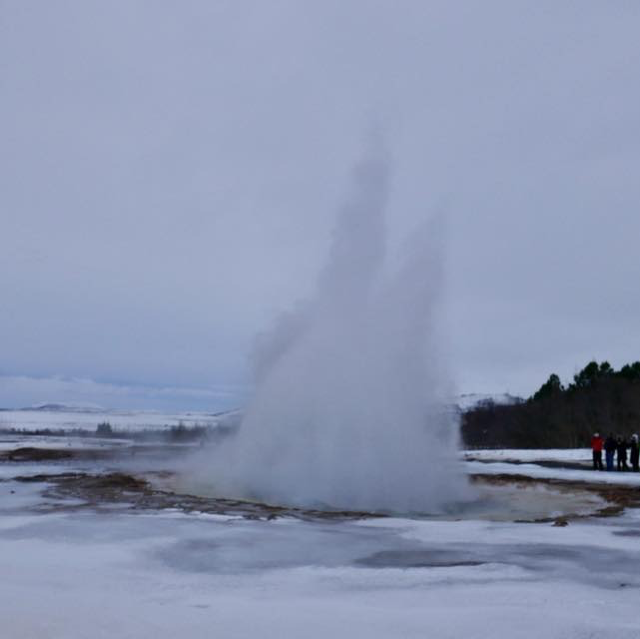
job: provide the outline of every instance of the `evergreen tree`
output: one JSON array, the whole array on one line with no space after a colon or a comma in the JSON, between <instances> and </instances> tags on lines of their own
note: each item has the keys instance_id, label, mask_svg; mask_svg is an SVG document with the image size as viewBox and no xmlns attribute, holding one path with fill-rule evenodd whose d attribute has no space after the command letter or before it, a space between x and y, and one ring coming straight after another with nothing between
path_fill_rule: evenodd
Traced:
<instances>
[{"instance_id":1,"label":"evergreen tree","mask_svg":"<svg viewBox=\"0 0 640 639\"><path fill-rule=\"evenodd\" d=\"M532 399L536 401L561 393L564 389L564 388L558 375L554 373L548 379L533 396Z\"/></svg>"}]
</instances>

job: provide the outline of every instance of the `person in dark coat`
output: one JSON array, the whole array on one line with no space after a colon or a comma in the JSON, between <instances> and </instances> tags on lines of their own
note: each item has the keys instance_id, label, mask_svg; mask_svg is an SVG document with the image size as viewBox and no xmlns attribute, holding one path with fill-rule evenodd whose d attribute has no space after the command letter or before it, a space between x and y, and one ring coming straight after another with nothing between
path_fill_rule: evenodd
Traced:
<instances>
[{"instance_id":1,"label":"person in dark coat","mask_svg":"<svg viewBox=\"0 0 640 639\"><path fill-rule=\"evenodd\" d=\"M591 442L593 463L593 469L603 471L602 457L602 453L604 442L602 438L599 433L595 433L592 438Z\"/></svg>"},{"instance_id":2,"label":"person in dark coat","mask_svg":"<svg viewBox=\"0 0 640 639\"><path fill-rule=\"evenodd\" d=\"M617 467L618 471L628 471L629 469L627 462L627 454L628 444L622 436L618 436L617 441Z\"/></svg>"},{"instance_id":3,"label":"person in dark coat","mask_svg":"<svg viewBox=\"0 0 640 639\"><path fill-rule=\"evenodd\" d=\"M634 472L639 472L640 450L638 434L632 435L629 447L630 449L630 461Z\"/></svg>"},{"instance_id":4,"label":"person in dark coat","mask_svg":"<svg viewBox=\"0 0 640 639\"><path fill-rule=\"evenodd\" d=\"M610 433L605 441L604 446L606 462L606 467L607 471L613 471L614 463L614 457L617 447L616 442L614 438L612 433Z\"/></svg>"}]
</instances>

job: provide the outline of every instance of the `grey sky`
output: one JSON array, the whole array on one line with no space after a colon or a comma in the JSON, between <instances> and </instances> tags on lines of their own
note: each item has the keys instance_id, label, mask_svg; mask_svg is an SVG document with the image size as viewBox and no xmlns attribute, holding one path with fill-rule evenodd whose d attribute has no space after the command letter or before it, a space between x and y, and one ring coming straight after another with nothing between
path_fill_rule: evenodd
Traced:
<instances>
[{"instance_id":1,"label":"grey sky","mask_svg":"<svg viewBox=\"0 0 640 639\"><path fill-rule=\"evenodd\" d=\"M640 4L636 2L434 2L401 0L113 2L0 1L0 406L54 400L165 407L224 408L240 401L247 378L246 357L253 335L312 289L329 243L331 228L366 131L373 125L385 130L394 172L388 223L396 246L430 213L443 211L447 219L447 282L445 306L453 367L460 391L531 393L552 370L567 378L590 358L608 358L614 366L640 357L639 241L640 237Z\"/></svg>"}]
</instances>

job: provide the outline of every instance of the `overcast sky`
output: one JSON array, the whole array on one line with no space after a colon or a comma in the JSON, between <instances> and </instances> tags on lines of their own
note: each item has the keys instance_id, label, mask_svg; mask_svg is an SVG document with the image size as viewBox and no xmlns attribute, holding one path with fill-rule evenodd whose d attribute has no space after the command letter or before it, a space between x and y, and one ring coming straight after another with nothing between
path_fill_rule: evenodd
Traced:
<instances>
[{"instance_id":1,"label":"overcast sky","mask_svg":"<svg viewBox=\"0 0 640 639\"><path fill-rule=\"evenodd\" d=\"M0 0L0 407L47 401L91 402L116 407L221 409L242 403L249 377L246 359L254 335L268 327L278 313L311 293L329 245L331 229L367 132L373 125L384 132L394 168L387 223L395 245L435 211L447 217L445 308L452 367L460 392L504 392L529 396L553 370L567 380L591 358L608 359L615 367L640 357L640 2L333 0L35 1Z\"/></svg>"}]
</instances>

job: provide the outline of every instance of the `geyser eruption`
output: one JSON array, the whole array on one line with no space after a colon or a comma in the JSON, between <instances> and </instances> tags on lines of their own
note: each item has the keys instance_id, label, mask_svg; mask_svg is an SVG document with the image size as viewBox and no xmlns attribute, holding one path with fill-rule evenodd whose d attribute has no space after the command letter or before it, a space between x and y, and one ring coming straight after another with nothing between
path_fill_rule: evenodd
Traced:
<instances>
[{"instance_id":1,"label":"geyser eruption","mask_svg":"<svg viewBox=\"0 0 640 639\"><path fill-rule=\"evenodd\" d=\"M448 378L439 354L435 313L441 278L437 234L434 225L424 227L406 248L403 262L393 277L385 277L385 233L384 216L388 186L388 164L384 152L371 150L354 171L352 192L338 219L328 263L320 275L315 298L282 317L273 331L258 338L255 354L256 391L237 433L211 452L206 475L216 494L298 506L400 512L434 512L464 497L467 486L457 455L458 423L450 402Z\"/></svg>"}]
</instances>

